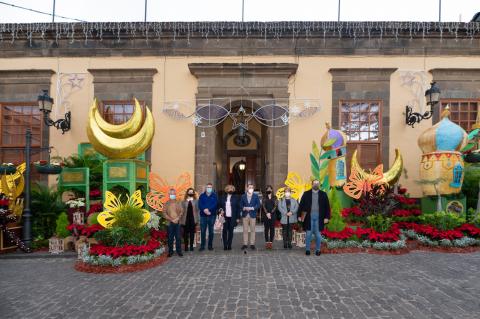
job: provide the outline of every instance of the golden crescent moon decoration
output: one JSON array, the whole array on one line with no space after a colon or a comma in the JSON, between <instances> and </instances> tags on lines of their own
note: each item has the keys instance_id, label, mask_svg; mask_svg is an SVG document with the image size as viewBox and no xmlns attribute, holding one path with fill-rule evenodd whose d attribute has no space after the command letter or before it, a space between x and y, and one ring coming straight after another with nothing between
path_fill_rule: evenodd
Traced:
<instances>
[{"instance_id":1,"label":"golden crescent moon decoration","mask_svg":"<svg viewBox=\"0 0 480 319\"><path fill-rule=\"evenodd\" d=\"M393 164L389 170L383 174L383 178L380 182L393 186L399 179L401 175L403 167L403 159L398 149L395 149L396 157L395 155L395 160ZM360 165L357 158L357 150L355 150L352 156L351 163L351 167L356 169L360 173L373 178L373 176L365 171Z\"/></svg>"},{"instance_id":2,"label":"golden crescent moon decoration","mask_svg":"<svg viewBox=\"0 0 480 319\"><path fill-rule=\"evenodd\" d=\"M94 116L97 123L101 130L106 134L112 137L120 138L124 138L129 137L137 133L141 126L143 118L143 115L141 107L137 99L135 99L135 104L134 111L130 119L126 122L122 124L117 125L109 123L103 119L98 110L97 100L95 98L94 102L96 109Z\"/></svg>"},{"instance_id":3,"label":"golden crescent moon decoration","mask_svg":"<svg viewBox=\"0 0 480 319\"><path fill-rule=\"evenodd\" d=\"M151 144L155 130L155 126L153 116L148 107L145 107L146 113L145 120L142 127L141 125L141 121L137 123L129 123L127 127L133 124L133 127L129 128L131 136L115 137L111 135L112 128L104 126L101 127L97 121L95 116L98 111L96 101L94 101L89 112L87 127L87 135L90 142L95 150L110 159L122 159L135 158L147 149ZM136 101L136 113L139 108L138 101ZM119 132L116 128L113 131ZM131 132L137 132L132 134Z\"/></svg>"}]
</instances>

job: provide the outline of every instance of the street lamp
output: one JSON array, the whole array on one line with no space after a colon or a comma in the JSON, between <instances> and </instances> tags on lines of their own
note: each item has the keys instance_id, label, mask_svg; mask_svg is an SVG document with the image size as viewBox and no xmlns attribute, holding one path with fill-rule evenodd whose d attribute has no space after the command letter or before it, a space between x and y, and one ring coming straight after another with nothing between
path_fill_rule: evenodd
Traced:
<instances>
[{"instance_id":1,"label":"street lamp","mask_svg":"<svg viewBox=\"0 0 480 319\"><path fill-rule=\"evenodd\" d=\"M65 118L54 121L50 119L49 114L51 112L54 101L52 97L50 97L47 90L41 90L44 92L38 96L37 100L40 111L42 111L44 115L44 121L47 126L53 126L57 129L61 129L63 135L67 131L69 131L71 127L71 113L70 111L65 114Z\"/></svg>"},{"instance_id":2,"label":"street lamp","mask_svg":"<svg viewBox=\"0 0 480 319\"><path fill-rule=\"evenodd\" d=\"M240 171L244 171L246 167L246 165L245 161L242 160L239 164L239 169Z\"/></svg>"},{"instance_id":3,"label":"street lamp","mask_svg":"<svg viewBox=\"0 0 480 319\"><path fill-rule=\"evenodd\" d=\"M439 102L441 90L436 84L436 82L432 82L430 88L425 92L425 96L428 106L431 108L422 114L413 111L411 106L407 105L406 108L406 124L411 126L413 128L416 123L420 123L423 120L432 118L433 112L433 107Z\"/></svg>"}]
</instances>

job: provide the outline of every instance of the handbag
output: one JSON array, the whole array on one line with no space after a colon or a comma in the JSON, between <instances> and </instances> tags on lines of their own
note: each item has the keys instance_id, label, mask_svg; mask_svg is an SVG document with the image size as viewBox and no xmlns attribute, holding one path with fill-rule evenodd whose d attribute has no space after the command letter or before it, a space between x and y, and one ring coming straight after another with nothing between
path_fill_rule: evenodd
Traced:
<instances>
[{"instance_id":1,"label":"handbag","mask_svg":"<svg viewBox=\"0 0 480 319\"><path fill-rule=\"evenodd\" d=\"M222 230L223 228L223 224L225 221L223 216L218 215L215 222L214 227L215 230Z\"/></svg>"}]
</instances>

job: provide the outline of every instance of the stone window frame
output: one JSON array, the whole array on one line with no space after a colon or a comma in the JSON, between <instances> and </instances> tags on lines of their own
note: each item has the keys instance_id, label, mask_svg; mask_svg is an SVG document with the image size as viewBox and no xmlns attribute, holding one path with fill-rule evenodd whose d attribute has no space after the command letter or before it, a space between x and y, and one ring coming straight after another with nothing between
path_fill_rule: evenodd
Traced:
<instances>
[{"instance_id":1,"label":"stone window frame","mask_svg":"<svg viewBox=\"0 0 480 319\"><path fill-rule=\"evenodd\" d=\"M460 126L466 131L468 132L472 130L472 126L476 123L479 112L480 102L480 98L478 99L440 99L440 113L444 110L447 105L449 105L450 116L450 120ZM467 104L467 110L460 110L461 104ZM467 119L461 119L461 114L467 114ZM470 106L476 103L476 107L473 111ZM454 104L458 104L458 109L454 108Z\"/></svg>"},{"instance_id":2,"label":"stone window frame","mask_svg":"<svg viewBox=\"0 0 480 319\"><path fill-rule=\"evenodd\" d=\"M102 100L99 104L99 109L100 113L105 121L112 124L122 124L128 121L133 113L135 107L135 103L134 100ZM110 106L115 105L127 106L132 106L132 112L125 112L125 108L122 113L118 113L114 112L106 115L105 108L106 105ZM114 115L119 114L123 115L123 120L118 122L113 121L107 117L110 116L116 116ZM141 100L138 101L142 109L145 118L145 108L146 104L144 100L140 101Z\"/></svg>"}]
</instances>

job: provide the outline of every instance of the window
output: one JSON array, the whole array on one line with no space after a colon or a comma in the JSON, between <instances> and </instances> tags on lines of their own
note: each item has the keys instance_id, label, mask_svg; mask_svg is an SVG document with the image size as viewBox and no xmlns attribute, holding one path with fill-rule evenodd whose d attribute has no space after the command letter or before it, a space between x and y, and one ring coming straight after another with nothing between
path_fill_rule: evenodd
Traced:
<instances>
[{"instance_id":1,"label":"window","mask_svg":"<svg viewBox=\"0 0 480 319\"><path fill-rule=\"evenodd\" d=\"M102 101L100 108L100 112L105 120L106 121L112 124L121 124L127 122L133 114L135 107L135 101L129 101L115 100L113 101ZM146 104L143 101L139 101L143 111Z\"/></svg>"},{"instance_id":2,"label":"window","mask_svg":"<svg viewBox=\"0 0 480 319\"><path fill-rule=\"evenodd\" d=\"M340 102L340 128L347 136L347 167L349 172L349 164L354 151L357 150L357 157L363 168L372 169L381 163L380 144L381 146L381 115L382 101L373 101L363 100L359 101L353 100L344 100Z\"/></svg>"},{"instance_id":3,"label":"window","mask_svg":"<svg viewBox=\"0 0 480 319\"><path fill-rule=\"evenodd\" d=\"M42 131L44 126L43 115L39 109L36 101L34 102L18 103L0 103L0 163L12 163L19 164L24 162L25 133L27 128L30 128L32 133L32 146L31 150L32 158L32 162L48 157L40 151L42 140ZM39 180L39 176L33 172L32 176L34 180Z\"/></svg>"},{"instance_id":4,"label":"window","mask_svg":"<svg viewBox=\"0 0 480 319\"><path fill-rule=\"evenodd\" d=\"M446 99L441 101L441 110L443 111L448 104L449 106L451 115L450 116L450 120L460 126L467 131L471 131L472 125L475 124L478 112L479 100L454 100Z\"/></svg>"}]
</instances>

